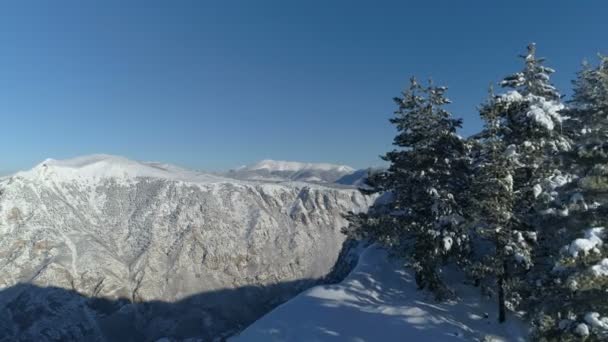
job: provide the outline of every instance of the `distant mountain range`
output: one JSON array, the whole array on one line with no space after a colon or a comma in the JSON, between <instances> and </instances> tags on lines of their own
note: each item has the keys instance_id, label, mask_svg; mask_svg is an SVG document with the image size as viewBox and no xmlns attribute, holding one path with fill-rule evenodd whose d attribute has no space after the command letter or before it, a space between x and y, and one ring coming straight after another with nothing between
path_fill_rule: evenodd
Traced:
<instances>
[{"instance_id":1,"label":"distant mountain range","mask_svg":"<svg viewBox=\"0 0 608 342\"><path fill-rule=\"evenodd\" d=\"M221 174L227 177L244 180L255 180L275 182L282 182L289 181L304 182L326 184L332 183L350 186L357 186L362 184L364 179L367 175L367 170L357 170L349 166L324 163L305 163L290 161L263 160L255 164L244 166Z\"/></svg>"}]
</instances>

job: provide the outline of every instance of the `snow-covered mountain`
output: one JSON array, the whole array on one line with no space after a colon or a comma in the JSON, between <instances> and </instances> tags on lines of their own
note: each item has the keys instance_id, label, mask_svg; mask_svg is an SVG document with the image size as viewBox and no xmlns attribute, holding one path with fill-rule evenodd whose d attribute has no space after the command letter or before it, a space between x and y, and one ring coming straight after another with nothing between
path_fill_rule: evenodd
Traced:
<instances>
[{"instance_id":1,"label":"snow-covered mountain","mask_svg":"<svg viewBox=\"0 0 608 342\"><path fill-rule=\"evenodd\" d=\"M279 182L286 181L297 181L317 183L333 183L347 175L353 174L356 170L348 166L323 163L306 163L287 161L264 160L255 164L238 168L225 173L225 176L238 179L249 180L258 180Z\"/></svg>"},{"instance_id":2,"label":"snow-covered mountain","mask_svg":"<svg viewBox=\"0 0 608 342\"><path fill-rule=\"evenodd\" d=\"M298 182L279 183L251 182L191 171L160 163L144 163L107 155L96 155L64 161L47 160L28 170L0 180L0 335L9 339L64 340L153 340L163 337L181 338L225 336L249 323L274 306L328 274L336 263L344 238L339 229L346 224L342 213L365 210L374 198L364 196L354 189L342 189ZM327 167L324 171L337 173L353 171L343 167ZM291 164L272 164L283 171L293 172Z\"/></svg>"}]
</instances>

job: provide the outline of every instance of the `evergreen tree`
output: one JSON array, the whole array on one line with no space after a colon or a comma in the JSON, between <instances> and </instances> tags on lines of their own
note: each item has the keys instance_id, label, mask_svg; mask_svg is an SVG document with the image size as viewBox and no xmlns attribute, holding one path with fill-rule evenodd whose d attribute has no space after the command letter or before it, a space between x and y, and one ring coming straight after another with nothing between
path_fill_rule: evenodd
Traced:
<instances>
[{"instance_id":1,"label":"evergreen tree","mask_svg":"<svg viewBox=\"0 0 608 342\"><path fill-rule=\"evenodd\" d=\"M536 58L536 47L533 43L528 46L528 53L522 57L524 61L524 67L522 71L506 77L500 84L504 87L510 89L506 94L501 95L499 99L503 104L503 111L499 114L503 129L498 133L501 137L518 157L521 164L518 186L529 191L533 198L538 197L538 189L532 188L551 175L556 168L554 156L563 151L570 150L570 143L565 137L562 130L563 117L559 113L564 107L560 100L560 95L550 81L550 76L556 71L543 65L545 58ZM533 201L528 198L524 204L528 207Z\"/></svg>"},{"instance_id":2,"label":"evergreen tree","mask_svg":"<svg viewBox=\"0 0 608 342\"><path fill-rule=\"evenodd\" d=\"M536 58L536 46L534 42L528 45L528 50L526 55L520 55L524 60L525 66L522 71L505 77L501 82L501 86L511 88L517 90L523 96L533 95L541 97L548 100L560 100L560 95L556 88L550 82L550 75L554 73L554 69L547 67L543 65L545 58Z\"/></svg>"},{"instance_id":3,"label":"evergreen tree","mask_svg":"<svg viewBox=\"0 0 608 342\"><path fill-rule=\"evenodd\" d=\"M489 245L485 248L477 248L468 269L469 275L476 279L476 283L483 286L484 292L497 296L498 302L498 318L501 323L506 320L507 300L510 294L510 285L512 281L510 274L511 266L521 251L521 245L518 241L513 239L514 232L512 223L514 194L513 189L513 177L515 166L515 161L509 152L500 136L501 126L500 114L504 109L504 104L492 95L487 103L481 107L480 114L485 123L484 130L475 137L473 180L469 194L469 212L474 228L475 244L479 246Z\"/></svg>"},{"instance_id":4,"label":"evergreen tree","mask_svg":"<svg viewBox=\"0 0 608 342\"><path fill-rule=\"evenodd\" d=\"M463 190L467 188L469 163L466 142L455 133L461 125L461 120L452 118L451 114L443 108L449 101L444 95L447 88L430 85L424 87L413 78L402 97L394 99L398 106L395 117L390 120L399 131L393 142L398 148L386 154L383 158L391 163L387 171L370 177L370 182L376 190L391 196L390 200L375 206L369 215L351 216L351 231L383 243L410 261L415 271L418 287L432 290L440 297L449 296L449 291L440 278L440 268L447 260L462 261L469 248L468 238L463 221Z\"/></svg>"},{"instance_id":5,"label":"evergreen tree","mask_svg":"<svg viewBox=\"0 0 608 342\"><path fill-rule=\"evenodd\" d=\"M542 215L552 203L553 179L561 176L559 169L559 152L570 149L570 144L561 131L562 117L559 112L564 107L560 102L560 95L550 81L550 75L555 71L543 65L544 59L536 57L535 44L530 44L524 58L524 70L505 78L500 84L510 90L498 96L493 96L481 110L481 115L486 123L485 129L476 137L480 152L475 157L477 167L472 188L470 209L479 239L493 243L481 256L477 255L471 269L474 276L490 284L496 282L499 301L499 319L504 321L506 308L514 309L524 304L523 299L534 293L528 281L530 271L534 263L545 258L537 249L537 238L542 231L543 223Z\"/></svg>"},{"instance_id":6,"label":"evergreen tree","mask_svg":"<svg viewBox=\"0 0 608 342\"><path fill-rule=\"evenodd\" d=\"M560 100L560 95L550 83L550 75L555 71L543 65L545 59L536 57L535 44L528 45L528 54L524 56L524 70L504 79L501 85L512 90L497 97L496 102L500 107L498 117L501 124L497 135L503 142L506 151L515 162L513 190L515 196L513 209L514 239L520 240L522 245L526 245L518 255L519 264L529 270L534 262L544 262L542 254L534 253L536 237L544 238L543 223L543 215L550 206L554 198L555 188L562 179L560 153L570 150L571 146L568 138L563 134L562 127L563 116L559 113L564 107Z\"/></svg>"},{"instance_id":7,"label":"evergreen tree","mask_svg":"<svg viewBox=\"0 0 608 342\"><path fill-rule=\"evenodd\" d=\"M604 244L608 225L608 115L608 58L602 57L597 69L585 64L574 82L574 93L571 107L565 112L571 118L568 127L574 146L571 152L565 154L566 167L572 174L558 189L559 194L554 202L555 209L549 213L552 220L551 225L559 229L545 240L545 244L550 256L550 269L538 278L539 292L535 321L539 335L548 339L577 340L582 337L599 341L608 339L608 297L605 292L608 287L608 245Z\"/></svg>"}]
</instances>

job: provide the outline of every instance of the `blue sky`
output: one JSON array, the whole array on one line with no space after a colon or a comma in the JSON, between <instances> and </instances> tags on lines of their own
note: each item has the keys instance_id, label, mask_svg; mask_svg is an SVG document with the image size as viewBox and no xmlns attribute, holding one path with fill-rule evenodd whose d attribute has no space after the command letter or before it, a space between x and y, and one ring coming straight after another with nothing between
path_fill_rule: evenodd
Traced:
<instances>
[{"instance_id":1,"label":"blue sky","mask_svg":"<svg viewBox=\"0 0 608 342\"><path fill-rule=\"evenodd\" d=\"M391 99L399 93L412 75L447 85L453 104L450 109L465 120L464 135L471 134L481 127L475 108L484 99L489 84L522 67L517 55L524 52L527 42L537 42L539 52L557 72L553 82L568 95L570 82L584 57L594 61L597 52L608 54L607 23L608 1L333 1L323 0L297 1L107 1L23 1L0 4L0 173L27 168L48 157L63 158L92 153L116 154L139 160L155 160L209 170L226 169L266 158L351 164L356 167L381 164L377 156L389 150L395 131L388 121L395 107Z\"/></svg>"}]
</instances>

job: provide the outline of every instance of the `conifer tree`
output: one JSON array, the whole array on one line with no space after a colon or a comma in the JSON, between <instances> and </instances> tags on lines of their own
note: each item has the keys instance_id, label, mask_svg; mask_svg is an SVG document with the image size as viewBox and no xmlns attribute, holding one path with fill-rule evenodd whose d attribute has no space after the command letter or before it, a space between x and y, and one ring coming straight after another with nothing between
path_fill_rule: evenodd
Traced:
<instances>
[{"instance_id":1,"label":"conifer tree","mask_svg":"<svg viewBox=\"0 0 608 342\"><path fill-rule=\"evenodd\" d=\"M522 250L518 257L519 262L528 270L535 261L542 261L543 255L533 255L537 235L542 234L543 220L542 215L551 205L554 195L554 191L562 176L560 169L561 161L559 157L561 153L570 149L570 143L562 130L563 117L559 112L565 107L560 101L560 95L550 81L550 75L555 71L543 65L545 59L536 57L536 49L534 44L530 44L526 55L522 57L524 61L524 70L508 77L501 82L501 86L512 89L496 98L500 105L499 118L501 125L498 135L506 147L506 153L510 154L516 164L513 177L513 191L515 196L513 212L513 218L516 225L513 238L525 242L528 248Z\"/></svg>"},{"instance_id":2,"label":"conifer tree","mask_svg":"<svg viewBox=\"0 0 608 342\"><path fill-rule=\"evenodd\" d=\"M461 119L455 119L443 107L450 102L444 95L447 89L430 84L425 87L412 78L409 87L401 97L394 99L398 106L395 117L390 120L399 131L393 142L398 148L386 154L383 158L390 163L388 170L369 178L375 190L390 194L391 200L372 209L372 214L351 219L352 225L351 230L385 244L395 252L407 258L415 270L418 287L433 290L439 298L449 296L449 290L440 279L440 268L446 260L462 261L469 248L468 238L463 221L463 190L467 188L469 164L466 142L455 133L461 125Z\"/></svg>"},{"instance_id":3,"label":"conifer tree","mask_svg":"<svg viewBox=\"0 0 608 342\"><path fill-rule=\"evenodd\" d=\"M567 170L572 174L558 189L553 211L549 212L553 227L557 227L555 234L548 236L543 243L550 256L549 269L537 280L539 287L538 302L534 305L537 309L535 321L539 336L549 339L578 340L582 337L599 341L608 339L608 297L605 292L608 287L608 245L604 243L608 232L608 156L608 58L602 56L597 69L585 64L574 82L574 93L570 108L564 112L571 118L568 126L574 147L571 152L565 154Z\"/></svg>"},{"instance_id":4,"label":"conifer tree","mask_svg":"<svg viewBox=\"0 0 608 342\"><path fill-rule=\"evenodd\" d=\"M558 154L571 147L561 131L562 118L559 112L564 107L560 102L560 95L550 81L550 76L554 70L544 66L544 59L536 57L535 44L529 44L527 55L521 56L524 60L524 67L522 71L506 77L500 84L510 90L503 94L493 97L481 108L481 115L486 123L485 129L476 137L481 150L475 158L477 164L471 195L471 216L475 217L476 232L481 240L492 242L492 249L481 256L476 255L472 268L473 274L490 284L495 284L499 299L499 320L504 320L506 308L514 309L524 304L523 299L533 293L528 281L530 271L534 263L545 258L538 253L537 242L543 226L542 213L551 205L553 189L551 179L560 176Z\"/></svg>"},{"instance_id":5,"label":"conifer tree","mask_svg":"<svg viewBox=\"0 0 608 342\"><path fill-rule=\"evenodd\" d=\"M500 85L511 90L499 97L501 101L507 105L500 115L504 128L500 133L503 139L518 157L520 165L519 185L527 187L533 198L538 197L538 189L533 189L538 183L551 175L556 166L554 156L570 148L569 140L565 138L562 129L563 116L559 112L565 107L560 101L561 96L550 82L550 76L556 71L543 65L545 59L536 57L536 47L534 43L528 45L528 54L521 56L524 60L524 70L506 77ZM527 206L532 202L528 199L525 204Z\"/></svg>"},{"instance_id":6,"label":"conifer tree","mask_svg":"<svg viewBox=\"0 0 608 342\"><path fill-rule=\"evenodd\" d=\"M491 90L491 96L487 103L481 107L480 114L485 123L484 130L475 137L475 153L472 184L469 194L469 217L473 220L475 241L479 244L489 243L488 248L476 252L468 268L469 274L483 287L484 291L496 296L498 307L498 320L503 323L506 319L507 299L510 293L509 288L512 281L509 270L521 248L519 242L512 239L514 233L512 224L514 195L513 190L513 176L515 164L513 159L500 136L501 124L499 113L504 110L503 103L496 99Z\"/></svg>"}]
</instances>

